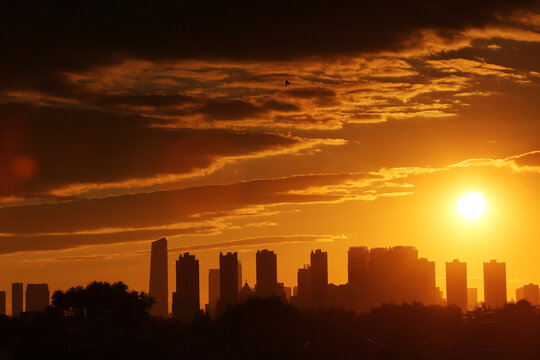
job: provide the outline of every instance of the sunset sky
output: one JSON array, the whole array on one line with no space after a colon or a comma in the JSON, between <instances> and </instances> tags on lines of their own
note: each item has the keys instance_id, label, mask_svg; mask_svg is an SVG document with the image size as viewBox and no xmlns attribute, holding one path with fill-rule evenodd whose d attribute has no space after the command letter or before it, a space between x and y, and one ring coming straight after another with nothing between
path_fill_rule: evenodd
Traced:
<instances>
[{"instance_id":1,"label":"sunset sky","mask_svg":"<svg viewBox=\"0 0 540 360\"><path fill-rule=\"evenodd\" d=\"M493 258L507 263L508 299L515 298L515 289L528 282L540 283L540 7L538 1L300 1L190 1L164 6L129 0L105 6L90 3L57 9L17 2L3 7L1 22L0 91L0 290L6 290L9 313L12 282L47 282L52 291L97 280L126 282L132 289L148 291L150 242L166 235L169 241L169 292L174 291L174 260L180 252L194 252L200 261L201 303L206 304L208 268L217 268L219 251L238 251L248 283L255 285L255 250L267 247L278 254L278 281L296 286L296 270L308 261L311 249L328 250L330 283L347 283L347 247L414 245L421 256L436 261L437 285L445 290L445 262L457 258L468 263L469 287L476 287L483 298L482 263ZM476 220L465 219L458 211L459 198L472 190L484 194L486 212Z\"/></svg>"}]
</instances>

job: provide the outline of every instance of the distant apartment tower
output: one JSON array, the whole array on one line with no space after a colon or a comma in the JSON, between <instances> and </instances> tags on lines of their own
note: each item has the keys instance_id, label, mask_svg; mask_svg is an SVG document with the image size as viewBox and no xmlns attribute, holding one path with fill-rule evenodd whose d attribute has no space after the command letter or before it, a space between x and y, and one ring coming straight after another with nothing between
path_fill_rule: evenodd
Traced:
<instances>
[{"instance_id":1,"label":"distant apartment tower","mask_svg":"<svg viewBox=\"0 0 540 360\"><path fill-rule=\"evenodd\" d=\"M446 281L447 301L447 305L455 305L459 307L463 313L464 312L468 311L467 268L466 263L458 260L454 258L453 262L446 262Z\"/></svg>"},{"instance_id":2,"label":"distant apartment tower","mask_svg":"<svg viewBox=\"0 0 540 360\"><path fill-rule=\"evenodd\" d=\"M219 298L220 294L220 269L209 269L208 280L208 303L206 307L206 312L213 316L216 316L216 311Z\"/></svg>"},{"instance_id":3,"label":"distant apartment tower","mask_svg":"<svg viewBox=\"0 0 540 360\"><path fill-rule=\"evenodd\" d=\"M0 291L0 315L6 315L6 292L4 291Z\"/></svg>"},{"instance_id":4,"label":"distant apartment tower","mask_svg":"<svg viewBox=\"0 0 540 360\"><path fill-rule=\"evenodd\" d=\"M350 247L348 251L348 282L351 286L356 287L361 287L366 285L369 276L368 272L369 268L369 248L362 246L356 247Z\"/></svg>"},{"instance_id":5,"label":"distant apartment tower","mask_svg":"<svg viewBox=\"0 0 540 360\"><path fill-rule=\"evenodd\" d=\"M44 311L49 305L49 299L50 295L48 285L49 284L44 283L40 284L27 284L26 291L26 312L37 311Z\"/></svg>"},{"instance_id":6,"label":"distant apartment tower","mask_svg":"<svg viewBox=\"0 0 540 360\"><path fill-rule=\"evenodd\" d=\"M484 279L484 296L486 305L490 308L499 308L505 305L507 301L506 274L506 265L502 262L500 263L495 260L492 260L488 263L483 263Z\"/></svg>"},{"instance_id":7,"label":"distant apartment tower","mask_svg":"<svg viewBox=\"0 0 540 360\"><path fill-rule=\"evenodd\" d=\"M241 291L243 282L242 281L242 264L240 260L238 260L238 289L239 293Z\"/></svg>"},{"instance_id":8,"label":"distant apartment tower","mask_svg":"<svg viewBox=\"0 0 540 360\"><path fill-rule=\"evenodd\" d=\"M234 253L229 252L226 254L220 253L219 261L220 267L220 287L219 310L220 312L228 306L233 305L238 303L239 290L238 285L239 285L238 272L239 268L238 259L238 255L235 251Z\"/></svg>"},{"instance_id":9,"label":"distant apartment tower","mask_svg":"<svg viewBox=\"0 0 540 360\"><path fill-rule=\"evenodd\" d=\"M186 253L180 255L178 260L176 262L176 291L173 295L173 299L172 314L174 318L189 320L193 319L196 315L200 313L199 271L199 261L192 255Z\"/></svg>"},{"instance_id":10,"label":"distant apartment tower","mask_svg":"<svg viewBox=\"0 0 540 360\"><path fill-rule=\"evenodd\" d=\"M297 275L297 304L299 308L304 309L311 307L312 292L311 287L311 270L310 265L307 264L298 270Z\"/></svg>"},{"instance_id":11,"label":"distant apartment tower","mask_svg":"<svg viewBox=\"0 0 540 360\"><path fill-rule=\"evenodd\" d=\"M312 303L312 307L316 309L324 308L327 306L328 294L328 268L327 253L318 249L311 252L311 281Z\"/></svg>"},{"instance_id":12,"label":"distant apartment tower","mask_svg":"<svg viewBox=\"0 0 540 360\"><path fill-rule=\"evenodd\" d=\"M436 285L435 266L435 262L424 258L419 258L414 265L415 270L414 271L415 275L413 279L412 287L414 291L408 295L412 297L412 301L416 301L426 305L436 304L438 296Z\"/></svg>"},{"instance_id":13,"label":"distant apartment tower","mask_svg":"<svg viewBox=\"0 0 540 360\"><path fill-rule=\"evenodd\" d=\"M277 277L277 257L275 253L266 249L257 251L256 256L256 276L255 295L259 297L279 296Z\"/></svg>"},{"instance_id":14,"label":"distant apartment tower","mask_svg":"<svg viewBox=\"0 0 540 360\"><path fill-rule=\"evenodd\" d=\"M20 313L23 312L23 283L12 283L12 317L16 317L20 316Z\"/></svg>"},{"instance_id":15,"label":"distant apartment tower","mask_svg":"<svg viewBox=\"0 0 540 360\"><path fill-rule=\"evenodd\" d=\"M154 316L164 317L168 317L168 284L167 251L167 238L162 238L162 239L152 242L151 249L150 279L149 290L149 295L154 298L155 302L150 311L150 314Z\"/></svg>"},{"instance_id":16,"label":"distant apartment tower","mask_svg":"<svg viewBox=\"0 0 540 360\"><path fill-rule=\"evenodd\" d=\"M524 286L517 289L516 290L516 301L523 300L525 300L532 304L530 305L538 306L539 304L539 286L531 283L529 284Z\"/></svg>"},{"instance_id":17,"label":"distant apartment tower","mask_svg":"<svg viewBox=\"0 0 540 360\"><path fill-rule=\"evenodd\" d=\"M477 288L468 288L467 291L468 311L474 311L475 309L478 305L478 293Z\"/></svg>"}]
</instances>

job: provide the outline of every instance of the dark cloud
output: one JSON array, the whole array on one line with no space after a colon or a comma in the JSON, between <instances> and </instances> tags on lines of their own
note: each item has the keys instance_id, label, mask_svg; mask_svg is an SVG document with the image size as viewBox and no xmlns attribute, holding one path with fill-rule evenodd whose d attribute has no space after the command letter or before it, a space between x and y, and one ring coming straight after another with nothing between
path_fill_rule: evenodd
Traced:
<instances>
[{"instance_id":1,"label":"dark cloud","mask_svg":"<svg viewBox=\"0 0 540 360\"><path fill-rule=\"evenodd\" d=\"M119 182L156 176L162 174L185 174L210 167L223 157L252 155L273 149L277 150L297 145L300 140L271 134L214 130L167 129L151 127L152 119L131 115L118 115L111 113L79 109L68 109L32 106L28 104L5 104L0 106L0 196L17 195L29 195L77 183L96 183Z\"/></svg>"},{"instance_id":2,"label":"dark cloud","mask_svg":"<svg viewBox=\"0 0 540 360\"><path fill-rule=\"evenodd\" d=\"M270 205L284 203L301 203L339 200L350 195L345 193L339 195L311 193L308 189L339 184L349 181L357 181L377 179L377 175L363 174L339 174L337 175L309 175L278 179L256 180L224 185L212 185L173 190L115 196L99 199L84 199L55 204L46 204L0 208L0 233L22 235L53 233L67 233L119 228L128 230L133 229L161 227L182 223L187 224L211 221L218 217L232 215L238 210L253 206Z\"/></svg>"},{"instance_id":3,"label":"dark cloud","mask_svg":"<svg viewBox=\"0 0 540 360\"><path fill-rule=\"evenodd\" d=\"M52 85L60 73L67 71L78 71L98 65L114 63L129 58L162 61L177 59L287 60L300 57L346 55L385 50L396 50L415 45L414 33L421 29L435 29L445 38L456 36L455 31L472 26L480 26L497 22L497 14L538 5L536 0L518 0L510 2L501 0L476 0L440 1L426 0L404 1L388 0L366 1L317 1L303 2L277 1L240 1L213 1L149 2L135 1L68 3L16 1L3 5L0 26L3 55L0 59L0 78L4 86L30 87Z\"/></svg>"},{"instance_id":4,"label":"dark cloud","mask_svg":"<svg viewBox=\"0 0 540 360\"><path fill-rule=\"evenodd\" d=\"M289 103L272 100L267 101L259 105L243 100L210 100L199 109L196 110L207 116L208 120L236 120L247 119L262 116L272 111L281 112L299 111L298 106Z\"/></svg>"}]
</instances>

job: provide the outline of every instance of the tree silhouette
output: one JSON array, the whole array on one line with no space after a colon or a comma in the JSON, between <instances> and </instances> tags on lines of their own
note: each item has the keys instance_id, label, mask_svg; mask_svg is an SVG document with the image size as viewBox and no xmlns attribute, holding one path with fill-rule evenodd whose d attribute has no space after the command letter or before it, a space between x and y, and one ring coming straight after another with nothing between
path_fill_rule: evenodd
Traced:
<instances>
[{"instance_id":1,"label":"tree silhouette","mask_svg":"<svg viewBox=\"0 0 540 360\"><path fill-rule=\"evenodd\" d=\"M135 321L146 319L148 316L148 312L154 302L153 298L143 292L129 291L128 286L122 282L118 282L111 284L107 282L99 282L93 281L85 287L79 286L71 288L65 292L61 291L54 292L52 299L52 304L51 309L62 314L65 318L102 320L125 322L131 323Z\"/></svg>"}]
</instances>

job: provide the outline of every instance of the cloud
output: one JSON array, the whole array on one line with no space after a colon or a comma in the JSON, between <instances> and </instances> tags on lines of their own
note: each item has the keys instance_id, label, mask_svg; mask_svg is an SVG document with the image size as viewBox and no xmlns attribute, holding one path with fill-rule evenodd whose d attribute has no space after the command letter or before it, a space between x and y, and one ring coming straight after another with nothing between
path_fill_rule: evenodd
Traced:
<instances>
[{"instance_id":1,"label":"cloud","mask_svg":"<svg viewBox=\"0 0 540 360\"><path fill-rule=\"evenodd\" d=\"M94 110L57 108L8 103L0 106L0 197L18 196L23 197L52 194L59 196L74 195L92 189L111 187L122 187L135 188L176 181L187 176L194 176L213 171L227 162L244 158L286 153L312 147L325 142L324 140L307 140L273 134L219 130L192 130L183 128L169 129L151 126L156 120L134 115L122 115ZM278 110L284 104L268 102L263 106Z\"/></svg>"},{"instance_id":2,"label":"cloud","mask_svg":"<svg viewBox=\"0 0 540 360\"><path fill-rule=\"evenodd\" d=\"M216 243L188 245L170 249L168 250L172 252L188 252L212 250L221 249L231 247L242 247L258 245L289 244L307 242L331 242L340 239L346 239L346 235L289 235L285 236L268 236L247 238L236 240L216 242Z\"/></svg>"},{"instance_id":3,"label":"cloud","mask_svg":"<svg viewBox=\"0 0 540 360\"><path fill-rule=\"evenodd\" d=\"M263 1L247 4L243 1L158 3L141 5L130 1L122 1L106 5L107 11L103 11L103 4L99 2L88 3L82 8L77 4L69 4L56 8L47 3L11 3L5 11L10 14L2 19L2 33L11 35L2 38L4 53L0 61L0 78L3 86L42 87L57 88L61 72L78 71L96 66L115 63L128 58L153 61L168 61L172 59L219 59L271 61L313 57L347 56L384 51L397 51L413 47L423 47L423 40L416 35L424 29L436 29L441 37L453 39L460 30L501 23L500 14L509 14L516 10L534 9L536 2L532 0L471 2L463 0L450 2L416 1L413 5L403 1L385 0L381 1L348 1L338 4L328 1L299 3L293 7L288 1Z\"/></svg>"}]
</instances>

